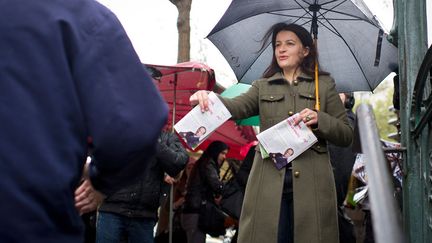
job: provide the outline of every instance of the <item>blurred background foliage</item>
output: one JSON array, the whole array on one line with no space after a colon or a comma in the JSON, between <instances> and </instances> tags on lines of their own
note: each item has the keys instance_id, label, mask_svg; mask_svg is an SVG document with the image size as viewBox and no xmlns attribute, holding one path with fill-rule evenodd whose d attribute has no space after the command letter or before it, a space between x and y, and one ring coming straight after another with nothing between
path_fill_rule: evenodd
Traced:
<instances>
[{"instance_id":1,"label":"blurred background foliage","mask_svg":"<svg viewBox=\"0 0 432 243\"><path fill-rule=\"evenodd\" d=\"M398 117L394 111L393 106L393 93L394 89L393 84L393 75L389 75L374 91L373 93L369 92L355 92L356 103L354 107L355 112L358 105L364 103L372 105L380 136L384 140L395 142L397 141L388 137L389 134L396 133L397 129L395 125L389 124L389 120Z\"/></svg>"}]
</instances>

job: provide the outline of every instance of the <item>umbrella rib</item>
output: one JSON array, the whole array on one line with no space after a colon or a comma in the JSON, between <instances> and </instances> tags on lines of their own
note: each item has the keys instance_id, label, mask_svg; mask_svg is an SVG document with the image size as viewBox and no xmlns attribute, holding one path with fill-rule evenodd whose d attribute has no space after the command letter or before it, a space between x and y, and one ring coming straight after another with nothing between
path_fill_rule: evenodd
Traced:
<instances>
[{"instance_id":1,"label":"umbrella rib","mask_svg":"<svg viewBox=\"0 0 432 243\"><path fill-rule=\"evenodd\" d=\"M261 48L261 51L257 53L259 57L259 55L260 55L270 46L271 42L269 42L266 46L265 48ZM248 65L247 69L248 69L255 64L258 60L258 58L257 58L249 65ZM241 81L245 75L246 73L247 72L243 72L243 73L239 79Z\"/></svg>"},{"instance_id":2,"label":"umbrella rib","mask_svg":"<svg viewBox=\"0 0 432 243\"><path fill-rule=\"evenodd\" d=\"M326 13L329 12L336 13L345 16L352 17L353 19L334 18L328 18L331 20L341 20L345 21L349 20L356 21L361 20L359 21L364 21L375 26L375 24L373 22L366 18L367 19L354 15L345 13L331 9L324 9L323 7L323 10L326 10ZM321 13L319 14L323 17L321 18L325 18L324 15L325 13Z\"/></svg>"},{"instance_id":3,"label":"umbrella rib","mask_svg":"<svg viewBox=\"0 0 432 243\"><path fill-rule=\"evenodd\" d=\"M339 1L341 0L332 0L321 4L320 3L321 6L324 5L328 4ZM344 2L344 1L343 0L343 2Z\"/></svg>"},{"instance_id":4,"label":"umbrella rib","mask_svg":"<svg viewBox=\"0 0 432 243\"><path fill-rule=\"evenodd\" d=\"M267 14L287 17L293 17L299 19L306 19L310 20L313 18L311 17L306 17L303 15L301 16L297 15L285 14L279 13L271 12ZM334 20L339 21L337 20L344 21L364 21L368 22L367 20L360 18L353 19L345 18L347 19L339 18L325 18L328 20Z\"/></svg>"},{"instance_id":5,"label":"umbrella rib","mask_svg":"<svg viewBox=\"0 0 432 243\"><path fill-rule=\"evenodd\" d=\"M294 0L305 12L305 13L310 15L312 18L313 16L310 12L309 10L304 7L296 0ZM309 3L304 0L301 1L308 5L310 5L310 3Z\"/></svg>"},{"instance_id":6,"label":"umbrella rib","mask_svg":"<svg viewBox=\"0 0 432 243\"><path fill-rule=\"evenodd\" d=\"M321 19L318 19L318 22L321 24L319 25L325 28L337 36L341 37L340 33L336 30L334 26L329 23L330 24L332 28L328 27L326 24L321 21Z\"/></svg>"},{"instance_id":7,"label":"umbrella rib","mask_svg":"<svg viewBox=\"0 0 432 243\"><path fill-rule=\"evenodd\" d=\"M327 26L319 19L318 20L321 24L322 26L326 28L331 32L340 37L347 47L352 55L354 59L358 65L363 75L367 81L367 83L371 90L372 90L372 88L366 75L356 56L354 55L353 51L346 41L342 36L326 17L325 17L323 13L320 13L320 16L333 28L331 29ZM343 3L342 1L341 3L335 6L336 7ZM333 11L334 10L328 9L327 12L329 11ZM345 2L347 0L343 1Z\"/></svg>"},{"instance_id":8,"label":"umbrella rib","mask_svg":"<svg viewBox=\"0 0 432 243\"><path fill-rule=\"evenodd\" d=\"M293 22L296 23L300 18L304 18L305 15L308 14L311 16L312 16L309 12L309 11L304 8L297 0L294 0L298 5L301 8L305 11L305 13L302 17L294 16L292 17L297 17L297 20ZM260 55L270 46L271 42L266 45L266 48L262 48L260 52L256 54ZM248 64L248 69L256 63L258 59L255 59L249 66ZM245 76L246 72L244 72L239 79L240 81ZM267 14L280 15L282 14L279 14L270 12ZM305 0L301 0L303 1Z\"/></svg>"},{"instance_id":9,"label":"umbrella rib","mask_svg":"<svg viewBox=\"0 0 432 243\"><path fill-rule=\"evenodd\" d=\"M348 14L339 11L333 10L344 3L349 0L346 0L342 1L331 8L321 8L321 9L326 11L324 13L320 12L319 13L320 17L321 15L323 19L324 17L325 19L324 14L328 12L336 13L342 15L351 17L357 20L361 20L369 23L373 25L375 25L368 19L364 19L354 15ZM294 1L306 12L310 15L313 16L309 13L311 12L302 6L300 4L297 0ZM336 2L339 0L333 0L319 5L322 5L320 6L334 2ZM310 3L309 3L304 0L301 0L305 3L310 5ZM336 20L350 20L348 19L333 19ZM314 2L317 3L317 1Z\"/></svg>"},{"instance_id":10,"label":"umbrella rib","mask_svg":"<svg viewBox=\"0 0 432 243\"><path fill-rule=\"evenodd\" d=\"M353 18L357 20L361 20L369 23L375 26L375 24L373 23L368 19L361 18L358 16L341 12L334 9L337 7L348 1L349 0L345 0L343 1L342 1L338 4L334 6L331 8L320 8L326 11L324 12L326 13L321 13L319 14L323 16L324 19L325 17L323 15L328 12L336 13L344 16L348 16ZM333 19L336 20L350 20L348 19ZM333 20L332 18L331 20Z\"/></svg>"},{"instance_id":11,"label":"umbrella rib","mask_svg":"<svg viewBox=\"0 0 432 243\"><path fill-rule=\"evenodd\" d=\"M288 17L293 17L298 19L294 22L293 23L297 22L300 19L310 19L311 21L312 17L305 17L306 14L302 15L303 16L294 15L286 14L278 13L270 12L272 13L267 13L271 15L281 16Z\"/></svg>"},{"instance_id":12,"label":"umbrella rib","mask_svg":"<svg viewBox=\"0 0 432 243\"><path fill-rule=\"evenodd\" d=\"M337 34L336 35L340 37L345 44L348 49L349 50L361 71L361 72L366 80L368 85L372 91L372 88L366 75L364 71L357 58L352 49L348 44L347 42L343 37L331 23L324 17L324 18L328 23L334 30ZM323 24L323 26L330 30L330 31L334 33L334 32L327 27Z\"/></svg>"}]
</instances>

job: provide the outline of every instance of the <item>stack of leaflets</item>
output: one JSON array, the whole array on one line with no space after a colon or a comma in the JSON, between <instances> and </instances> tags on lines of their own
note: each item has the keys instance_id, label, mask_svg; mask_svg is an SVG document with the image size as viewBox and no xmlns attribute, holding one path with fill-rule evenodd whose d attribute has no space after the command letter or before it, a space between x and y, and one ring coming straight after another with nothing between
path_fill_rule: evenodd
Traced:
<instances>
[{"instance_id":1,"label":"stack of leaflets","mask_svg":"<svg viewBox=\"0 0 432 243\"><path fill-rule=\"evenodd\" d=\"M203 113L198 105L197 105L176 124L174 126L175 131L176 131L190 149L194 150L207 138L220 126L231 117L231 114L224 105L214 92L210 92L208 96L209 98L209 110Z\"/></svg>"},{"instance_id":2,"label":"stack of leaflets","mask_svg":"<svg viewBox=\"0 0 432 243\"><path fill-rule=\"evenodd\" d=\"M266 130L257 135L257 137L260 143L260 147L262 158L271 158L275 164L277 169L282 169L294 159L317 142L317 138L309 128L301 121L295 126L295 118L300 115L297 113Z\"/></svg>"}]
</instances>

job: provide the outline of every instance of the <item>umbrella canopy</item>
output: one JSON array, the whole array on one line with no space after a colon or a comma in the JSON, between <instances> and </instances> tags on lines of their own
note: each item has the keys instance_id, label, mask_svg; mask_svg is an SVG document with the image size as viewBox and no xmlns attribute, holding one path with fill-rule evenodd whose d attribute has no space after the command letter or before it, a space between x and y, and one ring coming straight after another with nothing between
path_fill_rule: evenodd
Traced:
<instances>
[{"instance_id":1,"label":"umbrella canopy","mask_svg":"<svg viewBox=\"0 0 432 243\"><path fill-rule=\"evenodd\" d=\"M145 65L154 78L156 84L170 109L168 127L172 127L172 124L175 124L192 109L189 101L189 97L198 90L213 90L216 82L213 69L201 63L193 62L186 62L171 66L148 64ZM237 126L234 121L228 121L220 127L197 148L204 150L212 141L219 140L224 142L230 146L230 150L227 157L242 160L245 155L239 152L244 150L244 146L249 146L248 144L256 139L255 133L251 127Z\"/></svg>"},{"instance_id":2,"label":"umbrella canopy","mask_svg":"<svg viewBox=\"0 0 432 243\"><path fill-rule=\"evenodd\" d=\"M154 77L155 83L170 108L170 112L168 122L169 127L176 123L186 114L192 109L189 101L189 97L198 90L212 90L216 82L214 72L211 68L201 63L191 62L185 62L170 66L149 64L145 64L153 77Z\"/></svg>"},{"instance_id":3,"label":"umbrella canopy","mask_svg":"<svg viewBox=\"0 0 432 243\"><path fill-rule=\"evenodd\" d=\"M386 35L378 22L362 0L271 0L233 0L226 12L207 37L218 48L230 65L239 81L243 83L249 83L261 77L265 69L271 63L273 51L270 40L266 40L266 47L261 50L263 38L267 30L273 25L280 22L295 23L311 30L318 39L319 63L321 68L325 71L330 72L336 83L338 92L372 91L388 74L396 69L398 60L397 49L387 41Z\"/></svg>"}]
</instances>

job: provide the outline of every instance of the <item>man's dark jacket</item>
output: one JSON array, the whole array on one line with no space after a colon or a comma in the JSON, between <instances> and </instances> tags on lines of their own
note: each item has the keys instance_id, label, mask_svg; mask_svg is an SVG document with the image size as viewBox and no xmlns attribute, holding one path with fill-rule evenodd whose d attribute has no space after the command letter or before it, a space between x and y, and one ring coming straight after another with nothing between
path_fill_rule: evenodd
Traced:
<instances>
[{"instance_id":1,"label":"man's dark jacket","mask_svg":"<svg viewBox=\"0 0 432 243\"><path fill-rule=\"evenodd\" d=\"M98 211L101 211L114 213L129 217L144 217L157 219L157 212L163 188L163 184L164 172L174 178L185 167L188 161L188 155L177 136L171 133L163 132L160 136L156 155L149 159L146 166L138 180L134 183L121 189L105 199Z\"/></svg>"},{"instance_id":2,"label":"man's dark jacket","mask_svg":"<svg viewBox=\"0 0 432 243\"><path fill-rule=\"evenodd\" d=\"M112 12L93 0L1 0L0 5L0 193L2 200L0 211L0 242L21 242L68 243L83 242L83 223L74 205L74 193L79 183L86 158L88 136L93 138L95 160L90 164L90 175L93 185L104 193L109 194L118 186L129 181L136 176L136 171L147 164L142 159L154 155L156 142L167 117L167 107L136 54L122 26Z\"/></svg>"}]
</instances>

